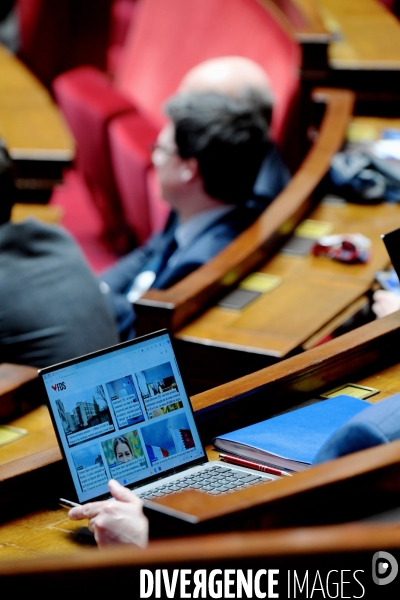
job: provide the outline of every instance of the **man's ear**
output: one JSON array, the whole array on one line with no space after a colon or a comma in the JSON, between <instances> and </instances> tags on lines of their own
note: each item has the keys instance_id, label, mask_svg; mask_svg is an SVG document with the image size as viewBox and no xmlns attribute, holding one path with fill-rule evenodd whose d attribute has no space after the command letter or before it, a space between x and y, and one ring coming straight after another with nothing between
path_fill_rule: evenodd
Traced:
<instances>
[{"instance_id":1,"label":"man's ear","mask_svg":"<svg viewBox=\"0 0 400 600\"><path fill-rule=\"evenodd\" d=\"M186 182L192 181L196 177L198 173L198 163L195 158L191 158L184 161L181 167L180 173L180 177L181 181Z\"/></svg>"}]
</instances>

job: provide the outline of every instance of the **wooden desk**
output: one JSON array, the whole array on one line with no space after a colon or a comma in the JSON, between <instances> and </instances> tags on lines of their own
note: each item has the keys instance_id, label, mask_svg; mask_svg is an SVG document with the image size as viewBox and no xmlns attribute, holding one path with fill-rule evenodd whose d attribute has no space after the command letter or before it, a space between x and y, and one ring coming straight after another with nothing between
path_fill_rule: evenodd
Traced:
<instances>
[{"instance_id":1,"label":"wooden desk","mask_svg":"<svg viewBox=\"0 0 400 600\"><path fill-rule=\"evenodd\" d=\"M357 116L353 118L349 126L347 136L350 141L375 141L382 138L382 130L389 128L400 129L400 118L368 117Z\"/></svg>"},{"instance_id":2,"label":"wooden desk","mask_svg":"<svg viewBox=\"0 0 400 600\"><path fill-rule=\"evenodd\" d=\"M400 225L400 210L397 205L387 204L372 206L327 203L319 205L313 212L310 218L331 223L334 228L332 233L363 233L372 241L372 259L366 264L345 264L322 257L306 256L301 257L279 253L256 271L281 277L282 282L273 291L263 294L239 312L215 306L175 333L183 372L195 389L202 384L214 385L256 370L301 349L302 345L367 292L373 284L376 271L384 268L390 263L386 250L379 235Z\"/></svg>"},{"instance_id":3,"label":"wooden desk","mask_svg":"<svg viewBox=\"0 0 400 600\"><path fill-rule=\"evenodd\" d=\"M378 0L355 0L350 3L345 0L272 0L285 15L293 26L296 37L300 44L307 40L316 42L318 38L328 44L328 59L330 68L336 70L398 70L400 66L400 40L399 33L400 25L396 17Z\"/></svg>"},{"instance_id":4,"label":"wooden desk","mask_svg":"<svg viewBox=\"0 0 400 600\"><path fill-rule=\"evenodd\" d=\"M350 3L345 0L317 0L317 5L326 28L336 36L335 40L330 43L328 54L331 68L337 70L387 70L398 71L400 67L400 24L398 20L383 4L376 0L355 0Z\"/></svg>"},{"instance_id":5,"label":"wooden desk","mask_svg":"<svg viewBox=\"0 0 400 600\"><path fill-rule=\"evenodd\" d=\"M396 116L398 114L399 90L396 82L398 78L400 67L400 22L379 0L357 0L350 2L343 0L315 0L326 28L337 38L330 44L328 51L329 72L328 80L330 85L350 88L356 92L356 114L376 114Z\"/></svg>"},{"instance_id":6,"label":"wooden desk","mask_svg":"<svg viewBox=\"0 0 400 600\"><path fill-rule=\"evenodd\" d=\"M60 224L63 214L63 209L59 206L36 204L30 204L16 203L12 209L11 220L14 222L19 222L32 217L45 222L53 224Z\"/></svg>"},{"instance_id":7,"label":"wooden desk","mask_svg":"<svg viewBox=\"0 0 400 600\"><path fill-rule=\"evenodd\" d=\"M297 404L343 382L350 381L377 387L381 392L374 399L379 400L399 390L400 367L395 364L392 349L400 343L400 326L399 313L361 328L313 350L193 398L193 403L203 439L222 431ZM172 502L182 499L180 510L201 512L203 517L227 509L234 512L234 529L250 524L246 516L258 507L257 521L253 521L253 527L270 528L329 523L364 517L378 510L398 506L400 455L400 441L341 458L328 466L321 465L287 479L217 498L201 494L202 503L186 495L191 492L185 492L169 497ZM48 556L82 551L82 543L78 540L77 526L68 520L64 511L55 507L53 499L61 481L55 469L50 473L48 463L40 464L41 451L36 453L37 465L31 467L31 483L35 493L22 498L18 508L6 503L12 496L17 497L25 487L29 473L11 473L11 460L4 459L3 448L0 452L0 473L9 475L1 477L2 519L6 521L0 528L0 559ZM42 434L49 425L46 414L39 410L34 416L36 430L32 434ZM197 550L204 542L192 540L189 545L186 540L186 560L195 560ZM384 525L376 530L388 544L391 537ZM298 551L307 552L306 532L299 539ZM356 550L357 542L352 536L348 541L347 551ZM21 572L29 568L29 563L21 562L15 568ZM88 555L80 553L80 558L71 557L71 561L85 561ZM278 532L263 535L265 544L269 535L285 535ZM229 543L220 558L229 556ZM55 562L53 568L63 571L61 563ZM157 542L149 547L162 548L163 542ZM151 563L151 553L142 555ZM54 456L54 468L59 464L58 457ZM285 534L293 540L294 531ZM21 467L23 460L12 461ZM162 510L165 501L157 501ZM6 572L7 563L3 571L0 566L0 575ZM101 554L108 561L111 555Z\"/></svg>"},{"instance_id":8,"label":"wooden desk","mask_svg":"<svg viewBox=\"0 0 400 600\"><path fill-rule=\"evenodd\" d=\"M302 36L307 35L307 29L315 37L317 31L325 29L330 35L328 42L326 61L319 59L314 66L302 73L302 107L306 110L311 85L326 85L350 89L356 92L356 114L376 114L396 116L398 112L399 92L397 82L400 65L400 21L378 0L355 0L351 2L344 0L273 0L289 19L303 48ZM315 40L308 45L311 55L316 47ZM317 57L323 57L322 53L318 51ZM312 59L308 64L313 65Z\"/></svg>"},{"instance_id":9,"label":"wooden desk","mask_svg":"<svg viewBox=\"0 0 400 600\"><path fill-rule=\"evenodd\" d=\"M74 156L74 142L58 109L52 100L50 94L20 61L4 47L0 46L0 136L4 141L7 149L17 168L17 186L19 190L49 191L61 177L62 168L71 163Z\"/></svg>"},{"instance_id":10,"label":"wooden desk","mask_svg":"<svg viewBox=\"0 0 400 600\"><path fill-rule=\"evenodd\" d=\"M273 532L253 532L206 536L195 539L172 540L156 542L144 550L126 547L114 548L101 552L95 550L34 561L13 560L0 563L0 577L2 589L18 590L26 596L34 589L41 588L41 598L53 597L55 588L66 594L76 594L78 590L90 589L91 593L100 595L117 581L121 589L129 589L135 597L139 597L139 573L141 568L151 569L153 573L156 568L168 568L169 574L174 569L191 569L190 573L197 569L242 569L245 574L249 568L254 573L259 569L279 569L281 584L287 581L288 570L304 573L310 568L310 579L315 576L315 570L320 569L324 582L327 574L340 575L339 568L364 570L357 575L366 588L358 586L355 595L366 589L368 598L373 598L375 589L370 577L371 559L374 553L384 548L400 561L400 531L390 523L379 527L375 525L304 528ZM292 593L282 594L285 585L281 585L279 597L292 597ZM393 598L393 585L388 594L380 597ZM352 573L344 572L350 579ZM349 586L344 587L349 592Z\"/></svg>"}]
</instances>

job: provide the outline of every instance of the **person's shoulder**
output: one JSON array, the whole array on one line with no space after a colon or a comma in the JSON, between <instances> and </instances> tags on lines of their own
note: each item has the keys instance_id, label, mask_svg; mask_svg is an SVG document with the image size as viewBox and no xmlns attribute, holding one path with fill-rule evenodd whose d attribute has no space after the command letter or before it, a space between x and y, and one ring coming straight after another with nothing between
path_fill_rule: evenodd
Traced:
<instances>
[{"instance_id":1,"label":"person's shoulder","mask_svg":"<svg viewBox=\"0 0 400 600\"><path fill-rule=\"evenodd\" d=\"M13 236L18 237L21 241L28 242L31 240L60 240L70 244L75 244L73 239L62 226L43 222L34 218L29 218L16 223L10 221L1 225L0 228L0 236L4 238Z\"/></svg>"},{"instance_id":2,"label":"person's shoulder","mask_svg":"<svg viewBox=\"0 0 400 600\"><path fill-rule=\"evenodd\" d=\"M334 433L327 441L321 449L315 460L316 463L321 462L384 443L400 438L400 394L394 394L393 396L371 405L366 402L367 408L353 417Z\"/></svg>"},{"instance_id":3,"label":"person's shoulder","mask_svg":"<svg viewBox=\"0 0 400 600\"><path fill-rule=\"evenodd\" d=\"M78 244L62 226L45 223L35 219L29 219L16 223L9 222L0 226L0 248L3 259L2 264L4 268L8 256L13 262L21 260L25 261L26 257L35 258L35 265L52 265L64 270L72 269L86 271L90 269Z\"/></svg>"}]
</instances>

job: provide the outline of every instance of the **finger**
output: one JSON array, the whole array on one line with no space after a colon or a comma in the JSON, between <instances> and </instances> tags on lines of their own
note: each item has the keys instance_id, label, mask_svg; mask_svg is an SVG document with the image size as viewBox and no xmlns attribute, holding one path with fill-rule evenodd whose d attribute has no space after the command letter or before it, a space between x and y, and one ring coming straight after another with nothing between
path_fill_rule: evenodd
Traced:
<instances>
[{"instance_id":1,"label":"finger","mask_svg":"<svg viewBox=\"0 0 400 600\"><path fill-rule=\"evenodd\" d=\"M96 516L103 510L105 505L107 501L102 501L96 502L80 506L75 507L70 510L68 514L71 520L79 520L87 518L90 519Z\"/></svg>"},{"instance_id":2,"label":"finger","mask_svg":"<svg viewBox=\"0 0 400 600\"><path fill-rule=\"evenodd\" d=\"M380 299L385 298L385 297L387 293L385 290L378 290L373 293L373 299L377 301Z\"/></svg>"},{"instance_id":3,"label":"finger","mask_svg":"<svg viewBox=\"0 0 400 600\"><path fill-rule=\"evenodd\" d=\"M96 526L95 518L88 520L88 530L95 534Z\"/></svg>"},{"instance_id":4,"label":"finger","mask_svg":"<svg viewBox=\"0 0 400 600\"><path fill-rule=\"evenodd\" d=\"M111 479L108 483L109 490L114 498L122 502L135 502L136 499L139 500L132 491L125 487L121 485L118 481Z\"/></svg>"}]
</instances>

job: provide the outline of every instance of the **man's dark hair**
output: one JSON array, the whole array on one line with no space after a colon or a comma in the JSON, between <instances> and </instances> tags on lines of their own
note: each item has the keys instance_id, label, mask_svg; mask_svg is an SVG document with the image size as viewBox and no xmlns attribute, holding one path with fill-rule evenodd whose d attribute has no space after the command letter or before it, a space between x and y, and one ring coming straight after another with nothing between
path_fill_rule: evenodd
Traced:
<instances>
[{"instance_id":1,"label":"man's dark hair","mask_svg":"<svg viewBox=\"0 0 400 600\"><path fill-rule=\"evenodd\" d=\"M254 183L262 162L268 150L270 143L267 138L269 109L264 95L253 90L249 90L238 98L218 93L202 92L187 92L178 94L167 102L165 110L175 125L175 139L180 157L185 159L193 157L197 159L205 190L210 196L230 204L242 204L251 197Z\"/></svg>"}]
</instances>

